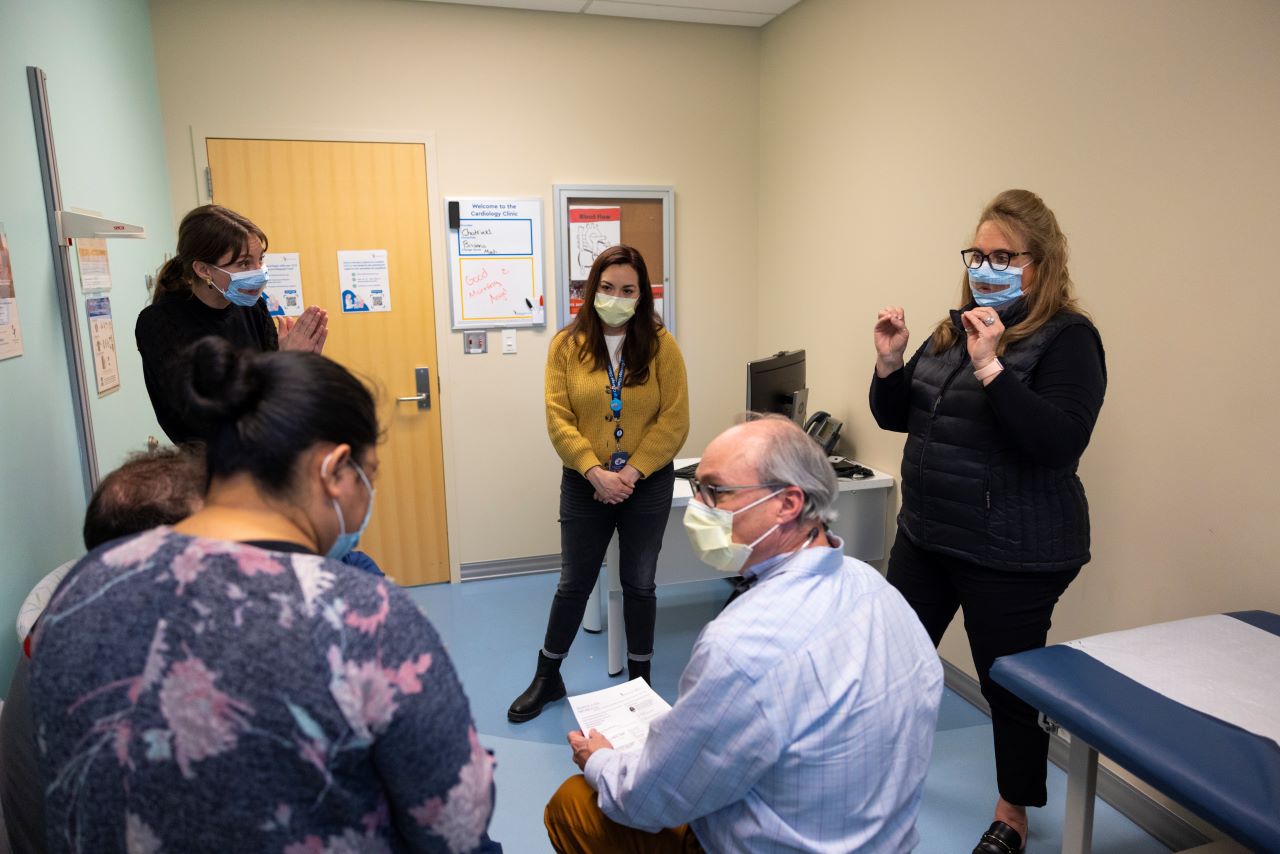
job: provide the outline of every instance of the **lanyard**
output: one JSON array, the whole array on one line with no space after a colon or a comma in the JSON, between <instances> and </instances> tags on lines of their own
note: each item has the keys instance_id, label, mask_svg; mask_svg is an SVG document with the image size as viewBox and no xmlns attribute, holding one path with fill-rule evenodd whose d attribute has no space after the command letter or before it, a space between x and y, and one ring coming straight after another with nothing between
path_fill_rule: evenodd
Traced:
<instances>
[{"instance_id":1,"label":"lanyard","mask_svg":"<svg viewBox=\"0 0 1280 854\"><path fill-rule=\"evenodd\" d=\"M620 357L617 374L615 374L611 361L606 364L609 381L609 385L611 417L615 425L614 435L616 448L620 448L620 441L623 435L623 431L620 425L622 406L621 392L625 376L625 358Z\"/></svg>"}]
</instances>

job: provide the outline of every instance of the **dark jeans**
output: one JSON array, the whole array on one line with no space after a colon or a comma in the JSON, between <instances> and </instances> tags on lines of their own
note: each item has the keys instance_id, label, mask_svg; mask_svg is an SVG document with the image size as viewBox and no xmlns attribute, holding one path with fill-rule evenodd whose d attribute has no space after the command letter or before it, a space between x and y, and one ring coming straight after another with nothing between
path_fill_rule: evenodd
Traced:
<instances>
[{"instance_id":1,"label":"dark jeans","mask_svg":"<svg viewBox=\"0 0 1280 854\"><path fill-rule=\"evenodd\" d=\"M1047 803L1046 783L1048 736L1038 725L1038 711L988 678L995 658L1045 646L1054 605L1081 568L1047 572L1012 572L989 569L974 563L921 549L899 531L889 559L888 581L905 596L937 647L958 608L963 608L964 623L983 696L990 704L999 795L1013 805L1039 807Z\"/></svg>"},{"instance_id":2,"label":"dark jeans","mask_svg":"<svg viewBox=\"0 0 1280 854\"><path fill-rule=\"evenodd\" d=\"M638 482L630 498L614 506L594 500L594 489L586 478L571 469L563 469L560 508L562 570L560 581L552 603L544 645L545 651L559 657L567 653L579 626L614 531L618 532L623 609L629 657L646 659L652 654L656 605L655 568L673 500L674 467L670 464Z\"/></svg>"}]
</instances>

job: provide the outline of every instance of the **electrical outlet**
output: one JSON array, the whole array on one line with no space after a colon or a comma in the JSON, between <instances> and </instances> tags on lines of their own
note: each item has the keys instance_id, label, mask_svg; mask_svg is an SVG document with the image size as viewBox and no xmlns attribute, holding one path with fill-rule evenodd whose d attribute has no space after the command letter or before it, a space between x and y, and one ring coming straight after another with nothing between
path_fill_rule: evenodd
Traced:
<instances>
[{"instance_id":1,"label":"electrical outlet","mask_svg":"<svg viewBox=\"0 0 1280 854\"><path fill-rule=\"evenodd\" d=\"M513 354L517 353L516 333L516 329L502 329L502 354Z\"/></svg>"}]
</instances>

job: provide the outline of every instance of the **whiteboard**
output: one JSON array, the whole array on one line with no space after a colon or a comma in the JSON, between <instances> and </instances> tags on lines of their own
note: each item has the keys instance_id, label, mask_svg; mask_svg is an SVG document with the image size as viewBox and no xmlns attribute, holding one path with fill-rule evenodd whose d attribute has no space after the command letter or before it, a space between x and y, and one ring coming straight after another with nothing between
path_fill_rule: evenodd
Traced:
<instances>
[{"instance_id":1,"label":"whiteboard","mask_svg":"<svg viewBox=\"0 0 1280 854\"><path fill-rule=\"evenodd\" d=\"M447 247L451 301L452 329L544 326L546 314L543 281L543 245L542 200L538 198L474 198L452 197L446 199Z\"/></svg>"}]
</instances>

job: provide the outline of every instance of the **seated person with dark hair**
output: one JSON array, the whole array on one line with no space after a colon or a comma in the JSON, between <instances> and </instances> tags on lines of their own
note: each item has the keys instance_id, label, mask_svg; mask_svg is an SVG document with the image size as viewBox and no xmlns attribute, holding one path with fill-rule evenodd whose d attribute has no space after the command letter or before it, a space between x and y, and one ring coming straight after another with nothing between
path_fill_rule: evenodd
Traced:
<instances>
[{"instance_id":1,"label":"seated person with dark hair","mask_svg":"<svg viewBox=\"0 0 1280 854\"><path fill-rule=\"evenodd\" d=\"M173 524L201 508L206 482L206 474L203 445L193 443L185 446L169 447L132 454L121 466L107 475L97 487L86 510L82 536L87 552L107 542L163 525ZM20 607L16 625L18 638L25 648L30 632L61 580L79 560L78 556L55 568L34 586Z\"/></svg>"},{"instance_id":2,"label":"seated person with dark hair","mask_svg":"<svg viewBox=\"0 0 1280 854\"><path fill-rule=\"evenodd\" d=\"M316 850L501 852L486 834L493 803L493 759L478 741L467 699L436 631L407 594L388 581L342 563L373 516L380 432L372 393L344 367L311 352L241 352L212 336L196 343L184 392L187 409L203 427L209 478L202 508L182 521L109 543L87 555L64 579L33 633L30 694L38 741L48 851L118 852L162 849L189 852Z\"/></svg>"},{"instance_id":3,"label":"seated person with dark hair","mask_svg":"<svg viewBox=\"0 0 1280 854\"><path fill-rule=\"evenodd\" d=\"M164 525L172 525L202 508L207 479L204 445L194 443L133 454L117 469L106 476L95 491L87 508L82 535L87 552L108 542ZM21 605L16 624L18 638L26 650L31 630L62 579L81 558L77 557L59 566L38 582ZM342 559L344 563L379 576L385 575L372 558L361 551L353 551Z\"/></svg>"},{"instance_id":4,"label":"seated person with dark hair","mask_svg":"<svg viewBox=\"0 0 1280 854\"><path fill-rule=\"evenodd\" d=\"M206 482L206 469L203 445L193 444L181 447L169 447L133 455L119 468L107 475L93 495L86 511L82 535L89 552L107 542L161 526L174 524L201 508Z\"/></svg>"},{"instance_id":5,"label":"seated person with dark hair","mask_svg":"<svg viewBox=\"0 0 1280 854\"><path fill-rule=\"evenodd\" d=\"M204 446L198 443L133 454L100 482L87 507L82 534L86 551L91 552L106 543L165 525L173 525L201 509L208 478ZM63 578L81 560L79 556L59 566L37 583L20 608L16 629L24 654L19 657L0 718L0 799L12 848L23 852L44 850L43 802L35 755L28 685L30 673L29 644L33 627ZM373 559L363 552L352 551L342 562L375 575L384 575Z\"/></svg>"},{"instance_id":6,"label":"seated person with dark hair","mask_svg":"<svg viewBox=\"0 0 1280 854\"><path fill-rule=\"evenodd\" d=\"M88 552L107 542L184 519L202 506L206 475L203 448L197 445L135 454L102 481L87 507L83 531L84 544ZM10 843L15 852L45 851L45 838L42 787L36 759L34 732L28 689L30 664L25 643L33 626L61 580L81 558L67 562L42 579L24 603L18 618L18 636L24 643L24 654L19 656L0 719L0 797Z\"/></svg>"}]
</instances>

